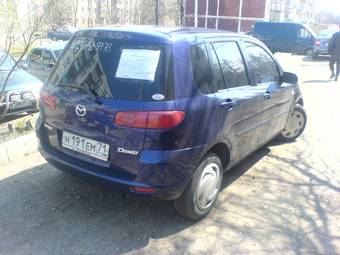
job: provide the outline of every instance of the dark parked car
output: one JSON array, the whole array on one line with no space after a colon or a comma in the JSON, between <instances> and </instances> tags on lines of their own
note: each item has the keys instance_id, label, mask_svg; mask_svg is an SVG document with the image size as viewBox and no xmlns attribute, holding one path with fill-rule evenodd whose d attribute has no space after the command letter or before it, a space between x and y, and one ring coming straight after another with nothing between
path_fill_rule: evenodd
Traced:
<instances>
[{"instance_id":1,"label":"dark parked car","mask_svg":"<svg viewBox=\"0 0 340 255\"><path fill-rule=\"evenodd\" d=\"M70 39L75 32L79 30L78 29L74 27L65 26L57 28L55 31L51 31L47 32L47 37L50 39L55 41L60 40L66 41Z\"/></svg>"},{"instance_id":2,"label":"dark parked car","mask_svg":"<svg viewBox=\"0 0 340 255\"><path fill-rule=\"evenodd\" d=\"M316 40L315 41L313 52L313 57L315 58L319 56L320 55L329 55L328 48L328 44L331 38L337 31L331 30L322 30L318 35Z\"/></svg>"},{"instance_id":3,"label":"dark parked car","mask_svg":"<svg viewBox=\"0 0 340 255\"><path fill-rule=\"evenodd\" d=\"M42 82L22 69L15 68L10 77L4 90L4 95L2 100L0 103L0 119L10 115L13 115L25 112L33 112L38 110L39 91L42 86ZM0 94L3 89L5 82L7 76L14 65L14 61L12 57L5 52L0 49Z\"/></svg>"},{"instance_id":4,"label":"dark parked car","mask_svg":"<svg viewBox=\"0 0 340 255\"><path fill-rule=\"evenodd\" d=\"M270 140L278 136L285 141L291 141L300 136L306 125L306 116L300 91L297 84L297 76L291 73L285 73L265 45L251 37L232 33L186 28L179 29L135 28L107 28L103 29L89 29L77 32L59 60L41 94L41 114L36 131L40 141L40 151L47 161L61 170L114 189L141 197L165 200L175 200L175 207L181 215L193 219L199 219L206 216L215 203L220 189L223 173Z\"/></svg>"},{"instance_id":5,"label":"dark parked car","mask_svg":"<svg viewBox=\"0 0 340 255\"><path fill-rule=\"evenodd\" d=\"M60 56L65 46L65 43L59 43L57 44L49 45L34 47L30 52L26 60L26 63L22 64L23 68L33 75L38 78L42 81L46 81L50 74L57 60Z\"/></svg>"},{"instance_id":6,"label":"dark parked car","mask_svg":"<svg viewBox=\"0 0 340 255\"><path fill-rule=\"evenodd\" d=\"M316 36L314 32L303 24L295 23L289 23L267 22L256 22L254 25L253 31L252 33L254 37L262 41L273 52L282 52L298 54L302 54L312 56L314 44Z\"/></svg>"}]
</instances>

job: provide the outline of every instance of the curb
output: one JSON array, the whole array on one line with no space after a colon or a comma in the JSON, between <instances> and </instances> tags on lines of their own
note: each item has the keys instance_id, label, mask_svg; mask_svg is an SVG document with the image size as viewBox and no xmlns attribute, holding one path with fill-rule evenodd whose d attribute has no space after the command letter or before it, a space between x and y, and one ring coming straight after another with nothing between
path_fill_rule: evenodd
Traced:
<instances>
[{"instance_id":1,"label":"curb","mask_svg":"<svg viewBox=\"0 0 340 255\"><path fill-rule=\"evenodd\" d=\"M38 147L38 143L37 138L35 132L30 132L32 133L29 133L13 139L0 144L0 166L6 164L11 161L18 160L32 153L36 152Z\"/></svg>"}]
</instances>

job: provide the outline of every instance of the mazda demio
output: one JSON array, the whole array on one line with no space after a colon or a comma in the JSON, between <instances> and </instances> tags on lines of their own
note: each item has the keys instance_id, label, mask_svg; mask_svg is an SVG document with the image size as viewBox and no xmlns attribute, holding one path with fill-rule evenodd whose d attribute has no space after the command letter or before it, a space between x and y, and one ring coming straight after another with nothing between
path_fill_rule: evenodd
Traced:
<instances>
[{"instance_id":1,"label":"mazda demio","mask_svg":"<svg viewBox=\"0 0 340 255\"><path fill-rule=\"evenodd\" d=\"M85 29L77 32L68 43L41 92L41 111L36 130L40 143L40 151L47 161L61 170L115 190L144 198L172 200L178 212L185 217L197 220L207 215L215 204L220 190L223 173L275 137L285 141L292 141L302 134L307 120L301 93L297 84L298 79L295 74L284 72L267 47L256 39L243 35L222 31L189 28L127 27Z\"/></svg>"}]
</instances>

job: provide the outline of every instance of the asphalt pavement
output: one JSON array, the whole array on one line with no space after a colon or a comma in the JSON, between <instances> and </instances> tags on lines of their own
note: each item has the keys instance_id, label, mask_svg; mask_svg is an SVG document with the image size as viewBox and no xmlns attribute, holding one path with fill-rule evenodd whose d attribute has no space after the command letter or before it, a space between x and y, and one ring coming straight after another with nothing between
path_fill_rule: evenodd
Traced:
<instances>
[{"instance_id":1,"label":"asphalt pavement","mask_svg":"<svg viewBox=\"0 0 340 255\"><path fill-rule=\"evenodd\" d=\"M94 187L60 172L46 163L37 152L21 156L0 168L0 254L125 254L309 254L340 254L340 119L339 115L340 103L340 82L328 82L329 74L327 57L314 61L306 57L286 54L276 54L277 58L286 70L296 72L299 76L308 116L308 122L304 135L294 143L284 144L273 142L259 150L230 171L224 175L223 187L216 206L207 218L195 223L184 219L177 215L171 202L140 201Z\"/></svg>"}]
</instances>

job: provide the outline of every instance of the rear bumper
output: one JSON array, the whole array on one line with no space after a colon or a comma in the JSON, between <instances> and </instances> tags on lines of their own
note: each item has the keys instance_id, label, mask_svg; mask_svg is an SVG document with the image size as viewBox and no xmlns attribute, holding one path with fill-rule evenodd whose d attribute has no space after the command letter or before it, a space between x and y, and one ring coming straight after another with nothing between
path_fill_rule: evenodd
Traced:
<instances>
[{"instance_id":1,"label":"rear bumper","mask_svg":"<svg viewBox=\"0 0 340 255\"><path fill-rule=\"evenodd\" d=\"M314 47L313 52L314 50L314 54L323 55L329 55L328 49L327 47L315 46Z\"/></svg>"},{"instance_id":2,"label":"rear bumper","mask_svg":"<svg viewBox=\"0 0 340 255\"><path fill-rule=\"evenodd\" d=\"M51 164L57 168L72 175L94 184L98 186L139 197L144 198L160 200L172 200L178 198L183 192L188 183L191 179L193 173L198 163L200 153L202 152L202 147L197 147L188 149L171 151L143 151L139 159L140 165L140 169L137 175L129 174L118 167L113 166L105 167L80 160L52 147L45 141L44 132L44 128L39 119L36 128L37 135L39 139L39 150L44 158ZM156 190L151 193L136 192L135 187L142 188L153 188Z\"/></svg>"}]
</instances>

